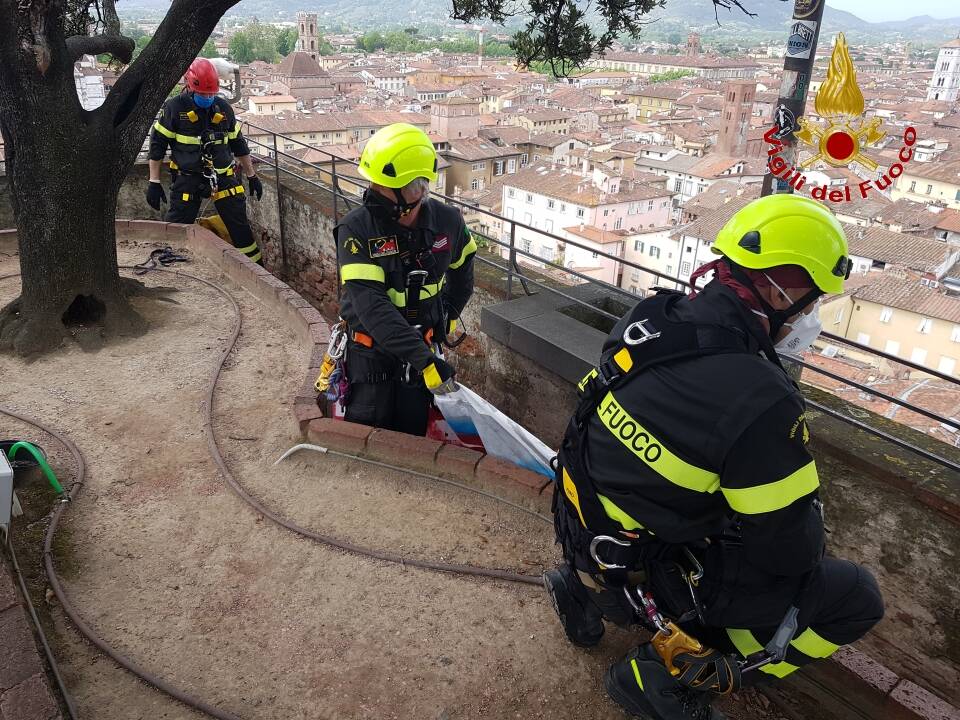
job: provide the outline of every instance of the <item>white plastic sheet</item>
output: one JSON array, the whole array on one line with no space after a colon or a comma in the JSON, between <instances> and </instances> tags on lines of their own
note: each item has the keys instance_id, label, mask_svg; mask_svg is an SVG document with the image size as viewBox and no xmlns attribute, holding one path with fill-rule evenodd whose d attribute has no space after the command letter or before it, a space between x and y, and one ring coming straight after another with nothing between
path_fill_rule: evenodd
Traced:
<instances>
[{"instance_id":1,"label":"white plastic sheet","mask_svg":"<svg viewBox=\"0 0 960 720\"><path fill-rule=\"evenodd\" d=\"M437 406L452 429L465 441L476 436L481 440L487 453L553 479L554 474L550 467L550 460L557 454L535 436L501 412L494 406L461 383L457 391L434 396Z\"/></svg>"}]
</instances>

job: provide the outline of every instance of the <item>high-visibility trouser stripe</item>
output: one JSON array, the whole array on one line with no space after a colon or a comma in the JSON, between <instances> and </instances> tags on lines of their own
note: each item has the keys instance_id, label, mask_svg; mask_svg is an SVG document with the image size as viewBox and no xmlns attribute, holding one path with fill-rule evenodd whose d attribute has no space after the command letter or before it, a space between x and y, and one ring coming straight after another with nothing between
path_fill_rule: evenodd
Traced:
<instances>
[{"instance_id":1,"label":"high-visibility trouser stripe","mask_svg":"<svg viewBox=\"0 0 960 720\"><path fill-rule=\"evenodd\" d=\"M815 462L813 460L781 480L748 488L722 488L723 493L728 503L733 510L742 514L756 514L770 512L786 507L798 499L816 490L819 486L819 482Z\"/></svg>"},{"instance_id":2,"label":"high-visibility trouser stripe","mask_svg":"<svg viewBox=\"0 0 960 720\"><path fill-rule=\"evenodd\" d=\"M212 198L215 201L226 197L231 196L239 195L244 193L244 189L242 185L239 185L220 191L214 194Z\"/></svg>"},{"instance_id":3,"label":"high-visibility trouser stripe","mask_svg":"<svg viewBox=\"0 0 960 720\"><path fill-rule=\"evenodd\" d=\"M426 284L421 287L420 296L421 300L429 299L437 295L442 288L445 282L445 278L442 278L438 283L430 284ZM391 301L396 307L401 308L406 307L406 293L403 291L398 291L388 287L387 293Z\"/></svg>"},{"instance_id":4,"label":"high-visibility trouser stripe","mask_svg":"<svg viewBox=\"0 0 960 720\"><path fill-rule=\"evenodd\" d=\"M364 263L350 263L342 266L340 270L341 278L341 282L345 283L350 280L367 280L385 283L385 274L383 268L376 264Z\"/></svg>"},{"instance_id":5,"label":"high-visibility trouser stripe","mask_svg":"<svg viewBox=\"0 0 960 720\"><path fill-rule=\"evenodd\" d=\"M668 449L640 423L626 412L623 407L619 405L612 392L608 392L597 409L597 413L604 426L629 450L649 467L670 482L683 488L699 492L712 493L719 489L720 479L717 473L699 467L683 460Z\"/></svg>"},{"instance_id":6,"label":"high-visibility trouser stripe","mask_svg":"<svg viewBox=\"0 0 960 720\"><path fill-rule=\"evenodd\" d=\"M471 234L469 241L465 245L458 259L449 266L450 269L458 269L464 264L470 255L474 254L477 250L477 245Z\"/></svg>"},{"instance_id":7,"label":"high-visibility trouser stripe","mask_svg":"<svg viewBox=\"0 0 960 720\"><path fill-rule=\"evenodd\" d=\"M822 637L811 628L807 628L804 632L793 639L790 644L794 650L812 660L829 657L840 647L836 644L831 642ZM726 633L743 657L747 657L764 649L749 630L727 628ZM764 672L782 678L795 670L800 666L787 662L769 664L760 668Z\"/></svg>"},{"instance_id":8,"label":"high-visibility trouser stripe","mask_svg":"<svg viewBox=\"0 0 960 720\"><path fill-rule=\"evenodd\" d=\"M237 248L238 250L246 255L250 255L252 252L256 252L259 246L255 240L251 245L243 248Z\"/></svg>"}]
</instances>

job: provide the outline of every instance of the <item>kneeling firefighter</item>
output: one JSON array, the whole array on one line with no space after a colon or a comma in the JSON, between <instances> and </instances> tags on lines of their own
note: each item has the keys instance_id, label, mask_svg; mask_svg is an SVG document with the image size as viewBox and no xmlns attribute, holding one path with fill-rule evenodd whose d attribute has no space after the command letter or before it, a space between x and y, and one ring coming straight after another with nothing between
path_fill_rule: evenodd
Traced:
<instances>
[{"instance_id":1,"label":"kneeling firefighter","mask_svg":"<svg viewBox=\"0 0 960 720\"><path fill-rule=\"evenodd\" d=\"M712 249L722 257L696 270L691 281L712 270L713 278L699 294L664 291L642 301L616 325L603 347L601 363L582 380L579 406L568 427L559 453L554 501L555 527L566 563L543 576L569 641L586 648L601 641L605 620L626 626L639 622L656 632L651 642L640 645L608 670L604 681L609 695L629 713L656 720L715 720L724 716L710 706L713 697L762 680L780 677L861 637L884 615L881 594L871 572L851 562L826 556L817 467L807 449L808 435L803 398L780 364L777 352L802 353L819 333L819 297L841 291L851 268L843 229L828 209L814 200L780 193L753 201L735 214L719 233Z\"/></svg>"},{"instance_id":2,"label":"kneeling firefighter","mask_svg":"<svg viewBox=\"0 0 960 720\"><path fill-rule=\"evenodd\" d=\"M191 224L196 221L203 202L208 198L213 201L233 245L254 262L261 262L261 252L247 219L244 188L235 170L234 158L246 176L251 193L259 202L264 188L256 174L248 145L230 105L219 94L219 78L215 67L209 60L201 58L194 61L184 76L184 92L166 101L151 134L149 157L149 181L146 197L148 204L157 210L166 198L161 181L161 165L169 146L171 154L170 206L165 218L168 222Z\"/></svg>"},{"instance_id":3,"label":"kneeling firefighter","mask_svg":"<svg viewBox=\"0 0 960 720\"><path fill-rule=\"evenodd\" d=\"M342 291L341 312L348 334L344 361L349 385L345 405L345 420L424 436L433 394L455 390L454 370L440 355L438 345L454 327L473 290L473 260L477 246L466 227L460 211L428 197L429 183L437 178L437 154L428 134L410 124L398 123L380 129L367 143L360 158L359 173L371 183L363 198L363 205L347 214L335 230Z\"/></svg>"}]
</instances>

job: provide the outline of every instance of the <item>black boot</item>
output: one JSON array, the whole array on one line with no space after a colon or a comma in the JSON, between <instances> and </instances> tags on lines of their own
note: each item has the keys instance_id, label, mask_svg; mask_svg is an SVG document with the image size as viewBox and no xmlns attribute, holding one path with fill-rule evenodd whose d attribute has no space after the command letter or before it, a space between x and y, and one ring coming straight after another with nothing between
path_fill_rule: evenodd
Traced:
<instances>
[{"instance_id":1,"label":"black boot","mask_svg":"<svg viewBox=\"0 0 960 720\"><path fill-rule=\"evenodd\" d=\"M692 690L679 684L671 675L653 646L647 643L629 652L623 660L611 666L605 677L605 685L608 693L615 702L634 716L646 720L727 720L724 715L710 706L711 694Z\"/></svg>"},{"instance_id":2,"label":"black boot","mask_svg":"<svg viewBox=\"0 0 960 720\"><path fill-rule=\"evenodd\" d=\"M571 643L580 647L592 647L599 643L604 633L604 626L600 610L589 601L588 591L576 576L575 571L566 563L557 568L544 573L543 580L565 632Z\"/></svg>"}]
</instances>

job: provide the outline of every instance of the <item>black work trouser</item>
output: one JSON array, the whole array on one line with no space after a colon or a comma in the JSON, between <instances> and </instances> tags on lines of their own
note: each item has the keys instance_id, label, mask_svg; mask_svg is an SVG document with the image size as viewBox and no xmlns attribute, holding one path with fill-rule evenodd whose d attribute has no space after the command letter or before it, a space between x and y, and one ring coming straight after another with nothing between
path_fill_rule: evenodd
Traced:
<instances>
[{"instance_id":1,"label":"black work trouser","mask_svg":"<svg viewBox=\"0 0 960 720\"><path fill-rule=\"evenodd\" d=\"M242 184L236 175L221 174L218 178L217 196L213 195L213 201L234 246L255 262L261 262L261 251L253 236L246 214L246 201ZM165 219L169 222L189 224L195 222L205 197L205 191L209 189L209 182L204 176L179 172L170 188L170 206Z\"/></svg>"},{"instance_id":2,"label":"black work trouser","mask_svg":"<svg viewBox=\"0 0 960 720\"><path fill-rule=\"evenodd\" d=\"M704 575L697 590L703 609L705 624L695 621L683 625L683 629L709 647L746 657L758 651L770 641L790 606L799 602L798 630L783 662L769 665L744 677L745 683L750 684L765 679L782 677L813 660L831 655L838 647L858 640L883 618L884 608L881 593L874 577L866 568L849 561L828 557L821 560L809 578L775 576L747 564L738 545L712 545L702 556ZM605 589L588 581L583 589L590 600L607 619L622 624L627 612L622 590ZM659 584L656 579L646 585L663 612L676 617L688 608L684 602L690 595L684 583Z\"/></svg>"},{"instance_id":3,"label":"black work trouser","mask_svg":"<svg viewBox=\"0 0 960 720\"><path fill-rule=\"evenodd\" d=\"M345 412L345 420L419 436L425 436L433 396L424 384L421 376L414 371L410 384L402 379L403 364L395 357L351 341L348 345L345 356L346 372L350 385Z\"/></svg>"}]
</instances>

